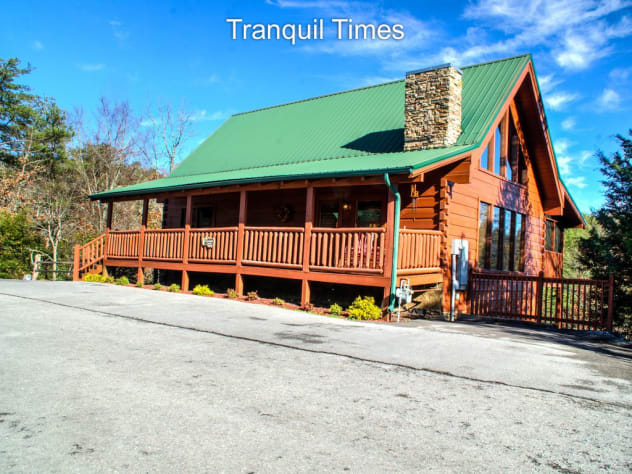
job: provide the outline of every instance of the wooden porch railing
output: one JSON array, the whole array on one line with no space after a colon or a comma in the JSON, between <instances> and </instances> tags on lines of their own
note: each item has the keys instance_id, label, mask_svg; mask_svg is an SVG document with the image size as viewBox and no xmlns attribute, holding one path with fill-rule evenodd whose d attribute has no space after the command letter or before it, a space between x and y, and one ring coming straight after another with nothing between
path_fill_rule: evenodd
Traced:
<instances>
[{"instance_id":1,"label":"wooden porch railing","mask_svg":"<svg viewBox=\"0 0 632 474\"><path fill-rule=\"evenodd\" d=\"M482 316L490 316L521 320L554 325L564 329L587 330L612 329L613 301L614 282L612 277L608 280L569 279L561 278L545 278L542 272L537 276L472 272L469 293L472 314Z\"/></svg>"},{"instance_id":2,"label":"wooden porch railing","mask_svg":"<svg viewBox=\"0 0 632 474\"><path fill-rule=\"evenodd\" d=\"M183 256L184 233L184 229L153 229L144 231L143 244L143 251L142 258L145 260L154 260L181 261Z\"/></svg>"},{"instance_id":3,"label":"wooden porch railing","mask_svg":"<svg viewBox=\"0 0 632 474\"><path fill-rule=\"evenodd\" d=\"M304 240L304 229L301 227L245 227L244 232L244 249L242 263L247 264L282 267L283 268L301 268L302 264L302 255Z\"/></svg>"},{"instance_id":4,"label":"wooden porch railing","mask_svg":"<svg viewBox=\"0 0 632 474\"><path fill-rule=\"evenodd\" d=\"M310 269L337 271L358 271L372 273L382 273L384 266L384 249L386 228L313 228L311 237L310 258Z\"/></svg>"},{"instance_id":5,"label":"wooden porch railing","mask_svg":"<svg viewBox=\"0 0 632 474\"><path fill-rule=\"evenodd\" d=\"M110 257L120 259L137 259L138 257L140 230L125 230L123 231L110 231L107 235L107 256Z\"/></svg>"},{"instance_id":6,"label":"wooden porch railing","mask_svg":"<svg viewBox=\"0 0 632 474\"><path fill-rule=\"evenodd\" d=\"M119 260L137 260L140 267L143 261L155 261L236 264L239 227L234 227L181 229L151 229L111 231L80 248L80 269L84 269L95 262L104 258ZM385 265L386 228L311 228L308 253L308 269L315 271L344 271L358 273L383 274ZM242 264L293 269L302 269L305 247L305 231L303 227L244 227ZM412 273L418 269L439 268L440 233L436 231L414 230L401 230L400 237L398 271Z\"/></svg>"},{"instance_id":7,"label":"wooden porch railing","mask_svg":"<svg viewBox=\"0 0 632 474\"><path fill-rule=\"evenodd\" d=\"M236 259L237 237L238 227L224 227L222 228L198 228L190 229L189 234L188 261L195 263L233 263ZM210 239L211 243L204 245L205 241L208 243Z\"/></svg>"},{"instance_id":8,"label":"wooden porch railing","mask_svg":"<svg viewBox=\"0 0 632 474\"><path fill-rule=\"evenodd\" d=\"M399 236L398 270L410 270L432 268L436 268L440 267L440 256L441 232L432 230L423 230L401 229Z\"/></svg>"}]
</instances>

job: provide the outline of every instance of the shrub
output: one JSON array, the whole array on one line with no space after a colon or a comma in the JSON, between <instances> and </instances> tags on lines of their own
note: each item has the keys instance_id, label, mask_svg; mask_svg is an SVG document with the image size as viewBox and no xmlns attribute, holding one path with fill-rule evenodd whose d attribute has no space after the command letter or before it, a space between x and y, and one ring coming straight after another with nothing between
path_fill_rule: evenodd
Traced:
<instances>
[{"instance_id":1,"label":"shrub","mask_svg":"<svg viewBox=\"0 0 632 474\"><path fill-rule=\"evenodd\" d=\"M101 278L101 282L104 283L113 283L115 282L114 277L110 276L102 276Z\"/></svg>"},{"instance_id":2,"label":"shrub","mask_svg":"<svg viewBox=\"0 0 632 474\"><path fill-rule=\"evenodd\" d=\"M129 279L125 276L121 276L115 280L115 283L118 285L128 285L130 284Z\"/></svg>"},{"instance_id":3,"label":"shrub","mask_svg":"<svg viewBox=\"0 0 632 474\"><path fill-rule=\"evenodd\" d=\"M30 260L30 249L42 248L42 242L36 231L33 223L24 212L13 214L6 212L0 212L0 278L21 278L32 271Z\"/></svg>"},{"instance_id":4,"label":"shrub","mask_svg":"<svg viewBox=\"0 0 632 474\"><path fill-rule=\"evenodd\" d=\"M247 298L249 301L253 301L258 299L258 295L257 291L251 291L247 293Z\"/></svg>"},{"instance_id":5,"label":"shrub","mask_svg":"<svg viewBox=\"0 0 632 474\"><path fill-rule=\"evenodd\" d=\"M209 288L208 285L199 285L199 284L194 287L193 292L194 295L205 296L210 296L214 295L214 291Z\"/></svg>"},{"instance_id":6,"label":"shrub","mask_svg":"<svg viewBox=\"0 0 632 474\"><path fill-rule=\"evenodd\" d=\"M275 297L272 301L272 303L273 305L282 306L285 304L285 301L282 299L278 297Z\"/></svg>"},{"instance_id":7,"label":"shrub","mask_svg":"<svg viewBox=\"0 0 632 474\"><path fill-rule=\"evenodd\" d=\"M349 317L350 319L363 320L375 320L381 318L381 310L375 303L375 299L372 297L362 297L358 296L348 309Z\"/></svg>"},{"instance_id":8,"label":"shrub","mask_svg":"<svg viewBox=\"0 0 632 474\"><path fill-rule=\"evenodd\" d=\"M83 281L90 282L98 282L98 283L102 282L102 278L103 278L100 274L96 274L88 273L84 275L83 280Z\"/></svg>"},{"instance_id":9,"label":"shrub","mask_svg":"<svg viewBox=\"0 0 632 474\"><path fill-rule=\"evenodd\" d=\"M235 289L229 288L228 290L227 288L226 296L231 299L237 298L238 296L238 295Z\"/></svg>"},{"instance_id":10,"label":"shrub","mask_svg":"<svg viewBox=\"0 0 632 474\"><path fill-rule=\"evenodd\" d=\"M169 286L168 289L169 292L179 293L181 290L181 289L180 285L174 283Z\"/></svg>"},{"instance_id":11,"label":"shrub","mask_svg":"<svg viewBox=\"0 0 632 474\"><path fill-rule=\"evenodd\" d=\"M153 285L153 290L160 290L162 289L162 285L158 282Z\"/></svg>"},{"instance_id":12,"label":"shrub","mask_svg":"<svg viewBox=\"0 0 632 474\"><path fill-rule=\"evenodd\" d=\"M329 309L330 314L338 316L342 314L342 312L343 308L339 305L336 303L335 303L331 305Z\"/></svg>"},{"instance_id":13,"label":"shrub","mask_svg":"<svg viewBox=\"0 0 632 474\"><path fill-rule=\"evenodd\" d=\"M137 281L135 286L138 288L143 288L144 284L143 281L139 280Z\"/></svg>"}]
</instances>

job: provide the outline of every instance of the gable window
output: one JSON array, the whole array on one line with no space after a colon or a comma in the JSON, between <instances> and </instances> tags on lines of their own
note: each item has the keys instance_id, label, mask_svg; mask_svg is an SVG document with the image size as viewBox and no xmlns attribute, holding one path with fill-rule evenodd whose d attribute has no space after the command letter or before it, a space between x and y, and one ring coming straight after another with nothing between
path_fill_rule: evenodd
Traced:
<instances>
[{"instance_id":1,"label":"gable window","mask_svg":"<svg viewBox=\"0 0 632 474\"><path fill-rule=\"evenodd\" d=\"M501 164L503 156L502 149L502 137L501 128L502 127L498 126L495 131L494 137L493 168L494 173L499 174L497 175L502 175Z\"/></svg>"},{"instance_id":2,"label":"gable window","mask_svg":"<svg viewBox=\"0 0 632 474\"><path fill-rule=\"evenodd\" d=\"M520 213L481 202L479 212L479 219L478 266L484 269L510 271L524 271L524 266L523 260L525 240L524 236L525 220L525 215Z\"/></svg>"},{"instance_id":3,"label":"gable window","mask_svg":"<svg viewBox=\"0 0 632 474\"><path fill-rule=\"evenodd\" d=\"M563 230L559 223L549 219L546 220L545 235L545 250L559 253L563 252L563 242L564 238L563 234Z\"/></svg>"},{"instance_id":4,"label":"gable window","mask_svg":"<svg viewBox=\"0 0 632 474\"><path fill-rule=\"evenodd\" d=\"M480 168L485 169L489 169L489 146L487 146L483 151L480 158Z\"/></svg>"}]
</instances>

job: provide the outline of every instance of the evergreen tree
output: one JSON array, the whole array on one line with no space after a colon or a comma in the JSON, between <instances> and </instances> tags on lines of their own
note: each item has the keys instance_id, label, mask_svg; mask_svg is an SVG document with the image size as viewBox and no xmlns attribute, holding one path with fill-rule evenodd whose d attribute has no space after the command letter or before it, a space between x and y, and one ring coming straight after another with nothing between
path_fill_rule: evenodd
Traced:
<instances>
[{"instance_id":1,"label":"evergreen tree","mask_svg":"<svg viewBox=\"0 0 632 474\"><path fill-rule=\"evenodd\" d=\"M591 229L587 238L582 239L579 244L580 263L591 271L593 278L606 279L612 273L615 277L614 322L628 332L632 331L632 140L621 135L617 135L621 150L608 157L602 152L597 153L601 163L601 171L604 176L603 184L605 188L605 202L602 208L595 213L596 226ZM632 137L632 129L628 132Z\"/></svg>"}]
</instances>

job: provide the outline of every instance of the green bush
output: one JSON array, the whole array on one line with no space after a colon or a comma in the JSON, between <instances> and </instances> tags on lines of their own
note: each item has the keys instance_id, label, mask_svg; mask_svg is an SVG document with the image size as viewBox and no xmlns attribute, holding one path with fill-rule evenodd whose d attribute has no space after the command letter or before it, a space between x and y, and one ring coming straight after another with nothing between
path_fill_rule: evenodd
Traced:
<instances>
[{"instance_id":1,"label":"green bush","mask_svg":"<svg viewBox=\"0 0 632 474\"><path fill-rule=\"evenodd\" d=\"M0 212L0 278L16 278L21 279L24 274L31 273L32 269L30 261L30 249L36 249L41 248L41 240L28 216L23 213L13 214L6 212Z\"/></svg>"},{"instance_id":2,"label":"green bush","mask_svg":"<svg viewBox=\"0 0 632 474\"><path fill-rule=\"evenodd\" d=\"M231 299L237 298L238 296L238 295L235 289L229 288L228 290L227 288L226 296Z\"/></svg>"},{"instance_id":3,"label":"green bush","mask_svg":"<svg viewBox=\"0 0 632 474\"><path fill-rule=\"evenodd\" d=\"M110 283L110 284L115 282L115 281L114 277L110 276L102 276L101 278L101 282L104 283Z\"/></svg>"},{"instance_id":4,"label":"green bush","mask_svg":"<svg viewBox=\"0 0 632 474\"><path fill-rule=\"evenodd\" d=\"M343 308L339 305L336 303L335 303L331 305L329 309L330 314L338 316L342 314Z\"/></svg>"},{"instance_id":5,"label":"green bush","mask_svg":"<svg viewBox=\"0 0 632 474\"><path fill-rule=\"evenodd\" d=\"M137 281L135 286L138 288L143 288L144 284L143 281L139 280Z\"/></svg>"},{"instance_id":6,"label":"green bush","mask_svg":"<svg viewBox=\"0 0 632 474\"><path fill-rule=\"evenodd\" d=\"M99 283L102 282L103 277L101 276L103 275L97 274L88 273L84 275L83 280L83 281L90 282L95 282Z\"/></svg>"},{"instance_id":7,"label":"green bush","mask_svg":"<svg viewBox=\"0 0 632 474\"><path fill-rule=\"evenodd\" d=\"M209 288L208 285L201 285L199 284L194 287L193 292L194 295L205 296L210 296L214 295L214 291Z\"/></svg>"},{"instance_id":8,"label":"green bush","mask_svg":"<svg viewBox=\"0 0 632 474\"><path fill-rule=\"evenodd\" d=\"M376 306L374 297L362 297L358 296L348 309L349 317L350 319L363 320L375 320L381 318L382 314L380 307Z\"/></svg>"},{"instance_id":9,"label":"green bush","mask_svg":"<svg viewBox=\"0 0 632 474\"><path fill-rule=\"evenodd\" d=\"M169 286L168 289L169 292L179 293L181 290L181 289L180 285L174 283Z\"/></svg>"},{"instance_id":10,"label":"green bush","mask_svg":"<svg viewBox=\"0 0 632 474\"><path fill-rule=\"evenodd\" d=\"M158 282L153 285L153 290L161 290L163 285Z\"/></svg>"},{"instance_id":11,"label":"green bush","mask_svg":"<svg viewBox=\"0 0 632 474\"><path fill-rule=\"evenodd\" d=\"M258 299L258 295L257 291L251 291L247 293L247 297L248 301L254 301Z\"/></svg>"},{"instance_id":12,"label":"green bush","mask_svg":"<svg viewBox=\"0 0 632 474\"><path fill-rule=\"evenodd\" d=\"M278 297L275 297L272 301L272 303L273 305L282 306L285 304L285 301L282 299Z\"/></svg>"},{"instance_id":13,"label":"green bush","mask_svg":"<svg viewBox=\"0 0 632 474\"><path fill-rule=\"evenodd\" d=\"M125 286L130 284L129 280L126 276L122 276L118 278L115 281L116 284L119 285Z\"/></svg>"}]
</instances>

